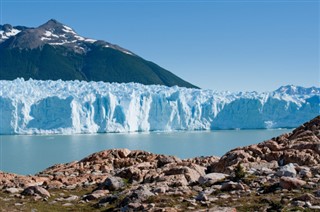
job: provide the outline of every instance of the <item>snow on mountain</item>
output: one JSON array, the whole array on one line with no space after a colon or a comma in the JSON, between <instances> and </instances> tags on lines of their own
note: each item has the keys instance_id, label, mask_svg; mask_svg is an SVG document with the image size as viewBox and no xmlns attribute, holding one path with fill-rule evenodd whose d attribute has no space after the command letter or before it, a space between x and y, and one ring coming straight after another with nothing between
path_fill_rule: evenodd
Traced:
<instances>
[{"instance_id":1,"label":"snow on mountain","mask_svg":"<svg viewBox=\"0 0 320 212\"><path fill-rule=\"evenodd\" d=\"M217 92L210 90L192 89L152 85L148 86L135 83L121 84L114 83L71 81L43 81L18 79L13 81L0 81L0 134L8 134L75 133L118 132L152 131L197 130L245 128L268 128L295 127L319 114L319 106L320 88L313 88L310 93L296 94L289 94L282 90L267 93L247 92L243 93Z\"/></svg>"},{"instance_id":2,"label":"snow on mountain","mask_svg":"<svg viewBox=\"0 0 320 212\"><path fill-rule=\"evenodd\" d=\"M48 44L54 46L64 46L78 53L85 53L89 51L91 44L95 44L104 48L110 48L115 49L127 54L134 55L133 53L128 50L113 44L109 43L105 41L97 40L83 37L77 34L72 28L61 23L56 20L52 19L40 26L35 28L21 27L12 27L11 25L7 24L0 26L0 43L5 41L12 36L16 36L14 41L10 44L12 48L13 47L17 47L23 49L34 49L42 46ZM16 34L21 33L18 35Z\"/></svg>"},{"instance_id":3,"label":"snow on mountain","mask_svg":"<svg viewBox=\"0 0 320 212\"><path fill-rule=\"evenodd\" d=\"M8 39L13 36L14 36L20 32L22 31L18 29L11 26L12 25L6 24L4 26L0 25L0 43Z\"/></svg>"},{"instance_id":4,"label":"snow on mountain","mask_svg":"<svg viewBox=\"0 0 320 212\"><path fill-rule=\"evenodd\" d=\"M93 39L85 38L77 34L72 28L62 24L57 21L52 19L53 20L50 20L46 23L38 27L38 31L39 30L41 35L40 40L45 41L46 44L53 45L68 45L74 48L75 49L85 51L87 48L85 44L86 43L93 43L97 41Z\"/></svg>"},{"instance_id":5,"label":"snow on mountain","mask_svg":"<svg viewBox=\"0 0 320 212\"><path fill-rule=\"evenodd\" d=\"M275 91L278 93L285 93L289 95L297 95L314 94L320 94L320 88L313 87L307 88L302 87L300 86L288 85L286 86L282 86L278 89Z\"/></svg>"}]
</instances>

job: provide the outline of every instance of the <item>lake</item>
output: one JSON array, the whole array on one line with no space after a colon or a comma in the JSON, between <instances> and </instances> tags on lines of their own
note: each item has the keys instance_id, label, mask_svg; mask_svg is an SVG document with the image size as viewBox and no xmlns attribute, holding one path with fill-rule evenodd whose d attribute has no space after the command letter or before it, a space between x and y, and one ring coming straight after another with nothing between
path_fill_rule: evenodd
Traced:
<instances>
[{"instance_id":1,"label":"lake","mask_svg":"<svg viewBox=\"0 0 320 212\"><path fill-rule=\"evenodd\" d=\"M34 174L48 167L58 163L64 163L79 160L95 152L107 149L116 148L127 148L133 151L137 149L162 154L175 155L181 158L189 158L199 156L211 156L209 155L221 156L231 149L242 146L258 143L284 133L292 131L292 129L274 129L270 130L228 130L206 131L194 131L162 132L118 134L90 134L68 135L0 135L0 170L10 172L21 174Z\"/></svg>"}]
</instances>

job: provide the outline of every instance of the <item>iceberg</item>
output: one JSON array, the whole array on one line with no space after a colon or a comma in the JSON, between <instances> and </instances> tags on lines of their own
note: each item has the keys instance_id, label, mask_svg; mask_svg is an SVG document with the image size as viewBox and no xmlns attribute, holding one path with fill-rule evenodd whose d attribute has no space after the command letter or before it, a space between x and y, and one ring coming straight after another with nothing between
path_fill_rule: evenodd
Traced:
<instances>
[{"instance_id":1,"label":"iceberg","mask_svg":"<svg viewBox=\"0 0 320 212\"><path fill-rule=\"evenodd\" d=\"M115 83L72 81L46 81L17 79L12 81L0 80L0 134L57 134L128 132L157 131L192 130L233 129L282 128L293 128L319 115L320 97L320 88L313 87L307 88L296 86L284 86L272 92L259 93L255 92L219 92L211 90L182 88L177 86L171 87L156 85L144 85L136 83Z\"/></svg>"}]
</instances>

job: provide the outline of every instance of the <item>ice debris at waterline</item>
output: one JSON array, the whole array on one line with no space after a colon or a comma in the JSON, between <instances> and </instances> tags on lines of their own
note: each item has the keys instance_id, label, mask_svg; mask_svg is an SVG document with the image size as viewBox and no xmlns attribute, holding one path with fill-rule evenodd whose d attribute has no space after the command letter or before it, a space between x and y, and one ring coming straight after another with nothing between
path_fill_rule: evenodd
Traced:
<instances>
[{"instance_id":1,"label":"ice debris at waterline","mask_svg":"<svg viewBox=\"0 0 320 212\"><path fill-rule=\"evenodd\" d=\"M0 80L0 134L26 134L59 133L67 134L76 133L119 132L150 131L193 130L242 128L240 129L257 128L295 127L319 114L319 106L320 88L307 88L292 86L284 86L273 92L258 93L254 92L241 92L237 93L225 92L218 92L210 90L192 89L152 85L148 86L135 83L124 84L96 82L62 81L43 81L17 79L13 81Z\"/></svg>"}]
</instances>

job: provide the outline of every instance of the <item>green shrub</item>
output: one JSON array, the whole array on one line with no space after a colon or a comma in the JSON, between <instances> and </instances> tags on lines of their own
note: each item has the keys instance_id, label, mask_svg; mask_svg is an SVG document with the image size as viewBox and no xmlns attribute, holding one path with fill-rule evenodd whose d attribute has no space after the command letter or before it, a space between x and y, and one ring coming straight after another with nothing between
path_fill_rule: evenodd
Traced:
<instances>
[{"instance_id":1,"label":"green shrub","mask_svg":"<svg viewBox=\"0 0 320 212\"><path fill-rule=\"evenodd\" d=\"M242 163L238 163L236 167L235 168L234 172L235 176L235 180L239 181L239 180L243 179L246 175L246 173L242 165L240 164Z\"/></svg>"}]
</instances>

